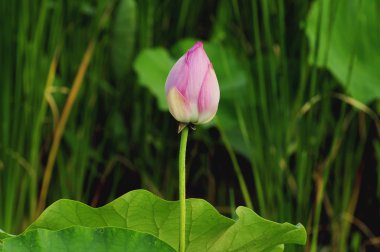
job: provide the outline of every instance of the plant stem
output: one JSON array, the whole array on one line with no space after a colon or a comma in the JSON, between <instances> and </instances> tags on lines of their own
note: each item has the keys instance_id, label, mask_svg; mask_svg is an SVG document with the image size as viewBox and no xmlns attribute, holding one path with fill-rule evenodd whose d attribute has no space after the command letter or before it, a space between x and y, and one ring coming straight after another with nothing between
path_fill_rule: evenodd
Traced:
<instances>
[{"instance_id":1,"label":"plant stem","mask_svg":"<svg viewBox=\"0 0 380 252\"><path fill-rule=\"evenodd\" d=\"M73 106L81 87L85 75L92 57L96 42L95 40L91 40L88 46L77 74L62 113L62 115L55 130L52 146L49 153L46 168L44 173L40 195L36 213L34 217L36 218L40 214L41 214L45 207L47 195L56 159L61 141L68 119Z\"/></svg>"},{"instance_id":2,"label":"plant stem","mask_svg":"<svg viewBox=\"0 0 380 252\"><path fill-rule=\"evenodd\" d=\"M244 200L246 205L253 210L254 210L247 186L243 175L235 153L228 138L225 133L222 125L220 122L218 117L217 116L215 120L217 124L217 126L221 135L222 140L231 159L234 170L237 177ZM262 197L259 195L262 195L260 192L258 197ZM260 198L259 199L260 202Z\"/></svg>"},{"instance_id":3,"label":"plant stem","mask_svg":"<svg viewBox=\"0 0 380 252\"><path fill-rule=\"evenodd\" d=\"M57 156L61 141L63 135L70 115L75 101L81 88L84 78L86 74L94 52L97 42L97 38L100 32L106 27L107 21L111 15L113 8L113 4L112 1L101 17L99 23L98 28L95 33L93 37L90 41L83 57L66 102L63 109L62 114L55 129L52 145L49 152L48 159L44 173L42 183L39 199L37 207L34 218L37 218L39 214L41 214L45 207L48 192L50 185L52 175Z\"/></svg>"},{"instance_id":4,"label":"plant stem","mask_svg":"<svg viewBox=\"0 0 380 252\"><path fill-rule=\"evenodd\" d=\"M188 134L188 127L186 126L181 132L180 148L179 155L179 190L180 212L180 233L179 250L180 252L184 252L185 250L185 236L186 228L185 230L186 218L186 212L185 191L186 181L185 176L186 172L185 169L186 153L186 149Z\"/></svg>"}]
</instances>

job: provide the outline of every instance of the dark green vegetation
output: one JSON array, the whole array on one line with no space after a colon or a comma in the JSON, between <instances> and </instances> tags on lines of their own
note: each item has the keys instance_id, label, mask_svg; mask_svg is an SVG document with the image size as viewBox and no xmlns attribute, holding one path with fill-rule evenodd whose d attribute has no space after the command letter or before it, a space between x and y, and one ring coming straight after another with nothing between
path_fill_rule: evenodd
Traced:
<instances>
[{"instance_id":1,"label":"dark green vegetation","mask_svg":"<svg viewBox=\"0 0 380 252\"><path fill-rule=\"evenodd\" d=\"M172 63L190 47L195 39L205 40L205 49L214 65L221 87L221 102L217 117L208 129L202 127L191 133L188 157L188 196L205 198L227 215L234 217L236 205L248 205L265 218L281 222L303 223L309 236L307 250L315 251L318 246L327 246L340 251L357 251L360 247L375 248L375 237L380 235L379 220L380 173L379 168L380 150L379 130L380 46L380 2L373 0L305 1L188 1L129 0L113 1L0 1L0 227L8 232L19 232L29 225L44 206L60 198L69 198L99 206L132 189L143 187L166 199L175 199L177 195L177 166L178 138L175 121L166 110L164 82ZM302 246L289 249L302 250Z\"/></svg>"}]
</instances>

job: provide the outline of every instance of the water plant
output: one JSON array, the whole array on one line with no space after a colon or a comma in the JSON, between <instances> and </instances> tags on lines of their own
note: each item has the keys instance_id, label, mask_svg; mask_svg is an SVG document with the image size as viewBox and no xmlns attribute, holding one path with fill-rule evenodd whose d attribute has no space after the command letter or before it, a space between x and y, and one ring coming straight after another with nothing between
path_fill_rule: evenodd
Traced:
<instances>
[{"instance_id":1,"label":"water plant","mask_svg":"<svg viewBox=\"0 0 380 252\"><path fill-rule=\"evenodd\" d=\"M0 239L24 232L48 206L62 198L80 201L96 209L123 196L125 192L144 188L163 199L178 200L178 146L177 123L171 117L163 86L170 70L178 59L199 40L203 40L203 46L217 74L221 95L217 114L212 121L191 132L186 161L186 197L207 199L217 210L238 223L242 215L236 206L244 205L267 219L279 222L304 223L308 236L306 246L286 245L286 251L316 251L326 248L335 251L379 250L378 238L379 234L380 165L379 72L377 68L379 60L379 3L375 1L346 0L268 1L220 0L200 1L141 0L71 1L41 0L0 1L1 40L0 45L0 227ZM80 231L92 235L124 233L125 237L136 234L105 227L100 222L99 233L86 226ZM56 235L60 230L35 230L30 235ZM69 231L61 231L68 239L76 227L67 227ZM141 236L148 243L156 238ZM178 244L168 240L176 250ZM155 236L168 233L159 231ZM187 229L192 222L187 220ZM26 234L22 241L29 239Z\"/></svg>"},{"instance_id":2,"label":"water plant","mask_svg":"<svg viewBox=\"0 0 380 252\"><path fill-rule=\"evenodd\" d=\"M142 190L138 190L130 192L103 207L97 208L92 208L79 202L68 200L60 200L48 207L27 229L24 233L16 236L2 232L0 247L1 251L85 251L89 249L96 251L124 251L128 250L139 251L226 251L230 250L241 251L282 251L287 243L306 244L306 232L301 223L295 226L287 223L280 224L265 220L254 213L250 208L240 207L235 211L238 217L237 221L221 216L213 207L203 200L195 199L185 200L185 178L186 146L190 123L197 125L209 122L215 116L218 106L220 96L218 83L215 72L204 50L202 42L197 42L186 54L179 59L170 72L166 82L166 93L170 111L180 124L179 130L181 137L179 155L179 201L175 202L165 201L149 192Z\"/></svg>"}]
</instances>

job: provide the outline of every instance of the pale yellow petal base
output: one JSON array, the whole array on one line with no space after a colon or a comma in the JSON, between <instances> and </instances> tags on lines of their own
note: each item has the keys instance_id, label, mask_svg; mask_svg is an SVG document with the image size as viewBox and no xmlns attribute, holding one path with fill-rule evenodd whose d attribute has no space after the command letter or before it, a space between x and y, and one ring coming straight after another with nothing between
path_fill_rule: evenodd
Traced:
<instances>
[{"instance_id":1,"label":"pale yellow petal base","mask_svg":"<svg viewBox=\"0 0 380 252\"><path fill-rule=\"evenodd\" d=\"M191 114L191 109L185 97L179 92L177 88L174 87L168 91L167 98L168 103L170 112L177 121L183 123L188 123L190 122L192 113Z\"/></svg>"}]
</instances>

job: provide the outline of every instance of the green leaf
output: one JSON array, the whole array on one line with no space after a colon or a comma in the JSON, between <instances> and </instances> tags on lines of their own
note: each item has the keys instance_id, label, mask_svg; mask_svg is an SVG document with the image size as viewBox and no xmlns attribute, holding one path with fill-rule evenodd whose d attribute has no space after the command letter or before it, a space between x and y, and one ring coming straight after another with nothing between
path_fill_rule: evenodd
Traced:
<instances>
[{"instance_id":1,"label":"green leaf","mask_svg":"<svg viewBox=\"0 0 380 252\"><path fill-rule=\"evenodd\" d=\"M139 83L149 89L152 94L155 95L158 101L159 108L162 110L168 110L168 106L166 101L165 88L165 84L167 76L175 62L170 56L166 50L162 48L157 48L153 49L147 49L141 52L136 59L134 64L134 68L138 75Z\"/></svg>"},{"instance_id":2,"label":"green leaf","mask_svg":"<svg viewBox=\"0 0 380 252\"><path fill-rule=\"evenodd\" d=\"M174 252L175 250L162 241L151 235L126 229L113 227L93 228L81 227L77 226L57 231L53 231L45 229L35 229L13 238L4 239L2 251L7 252L29 252L70 251L85 251L98 252L105 251L122 252L126 251L143 252L148 252L152 251L161 252Z\"/></svg>"},{"instance_id":3,"label":"green leaf","mask_svg":"<svg viewBox=\"0 0 380 252\"><path fill-rule=\"evenodd\" d=\"M115 74L117 78L121 78L125 76L129 71L134 51L135 41L136 28L137 22L136 23L137 15L136 2L133 0L121 0L117 7L115 11L115 17L111 32L111 53L112 67Z\"/></svg>"},{"instance_id":4,"label":"green leaf","mask_svg":"<svg viewBox=\"0 0 380 252\"><path fill-rule=\"evenodd\" d=\"M95 227L104 227L108 226L124 228L154 235L174 248L178 248L179 226L179 203L163 200L149 192L142 190L138 190L130 192L108 204L99 208L92 208L82 203L70 200L60 200L48 207L36 221L29 227L27 231L38 229L58 230L74 226ZM206 201L199 199L188 199L187 204L186 234L187 246L187 251L278 251L278 245L291 243L304 244L306 240L306 233L304 227L300 224L295 226L287 223L280 224L263 219L246 207L239 207L236 212L239 219L235 221L221 215Z\"/></svg>"},{"instance_id":5,"label":"green leaf","mask_svg":"<svg viewBox=\"0 0 380 252\"><path fill-rule=\"evenodd\" d=\"M14 235L9 234L4 231L0 229L0 243L2 239L3 241L3 239L13 237Z\"/></svg>"},{"instance_id":6,"label":"green leaf","mask_svg":"<svg viewBox=\"0 0 380 252\"><path fill-rule=\"evenodd\" d=\"M305 244L306 234L303 226L299 224L296 226L286 223L280 224L263 219L247 207L238 207L236 213L239 218L239 220L227 230L222 235L214 245L212 251L224 251L228 250L233 251L278 251L278 245L288 243Z\"/></svg>"},{"instance_id":7,"label":"green leaf","mask_svg":"<svg viewBox=\"0 0 380 252\"><path fill-rule=\"evenodd\" d=\"M310 48L309 61L314 64L321 67L326 67L339 81L342 85L354 98L363 102L367 103L376 98L380 98L380 71L377 69L380 64L380 24L379 20L380 16L378 11L380 7L379 1L373 0L353 0L348 2L344 1L317 0L313 5L307 19L306 33L309 40ZM318 29L320 22L320 32Z\"/></svg>"}]
</instances>

